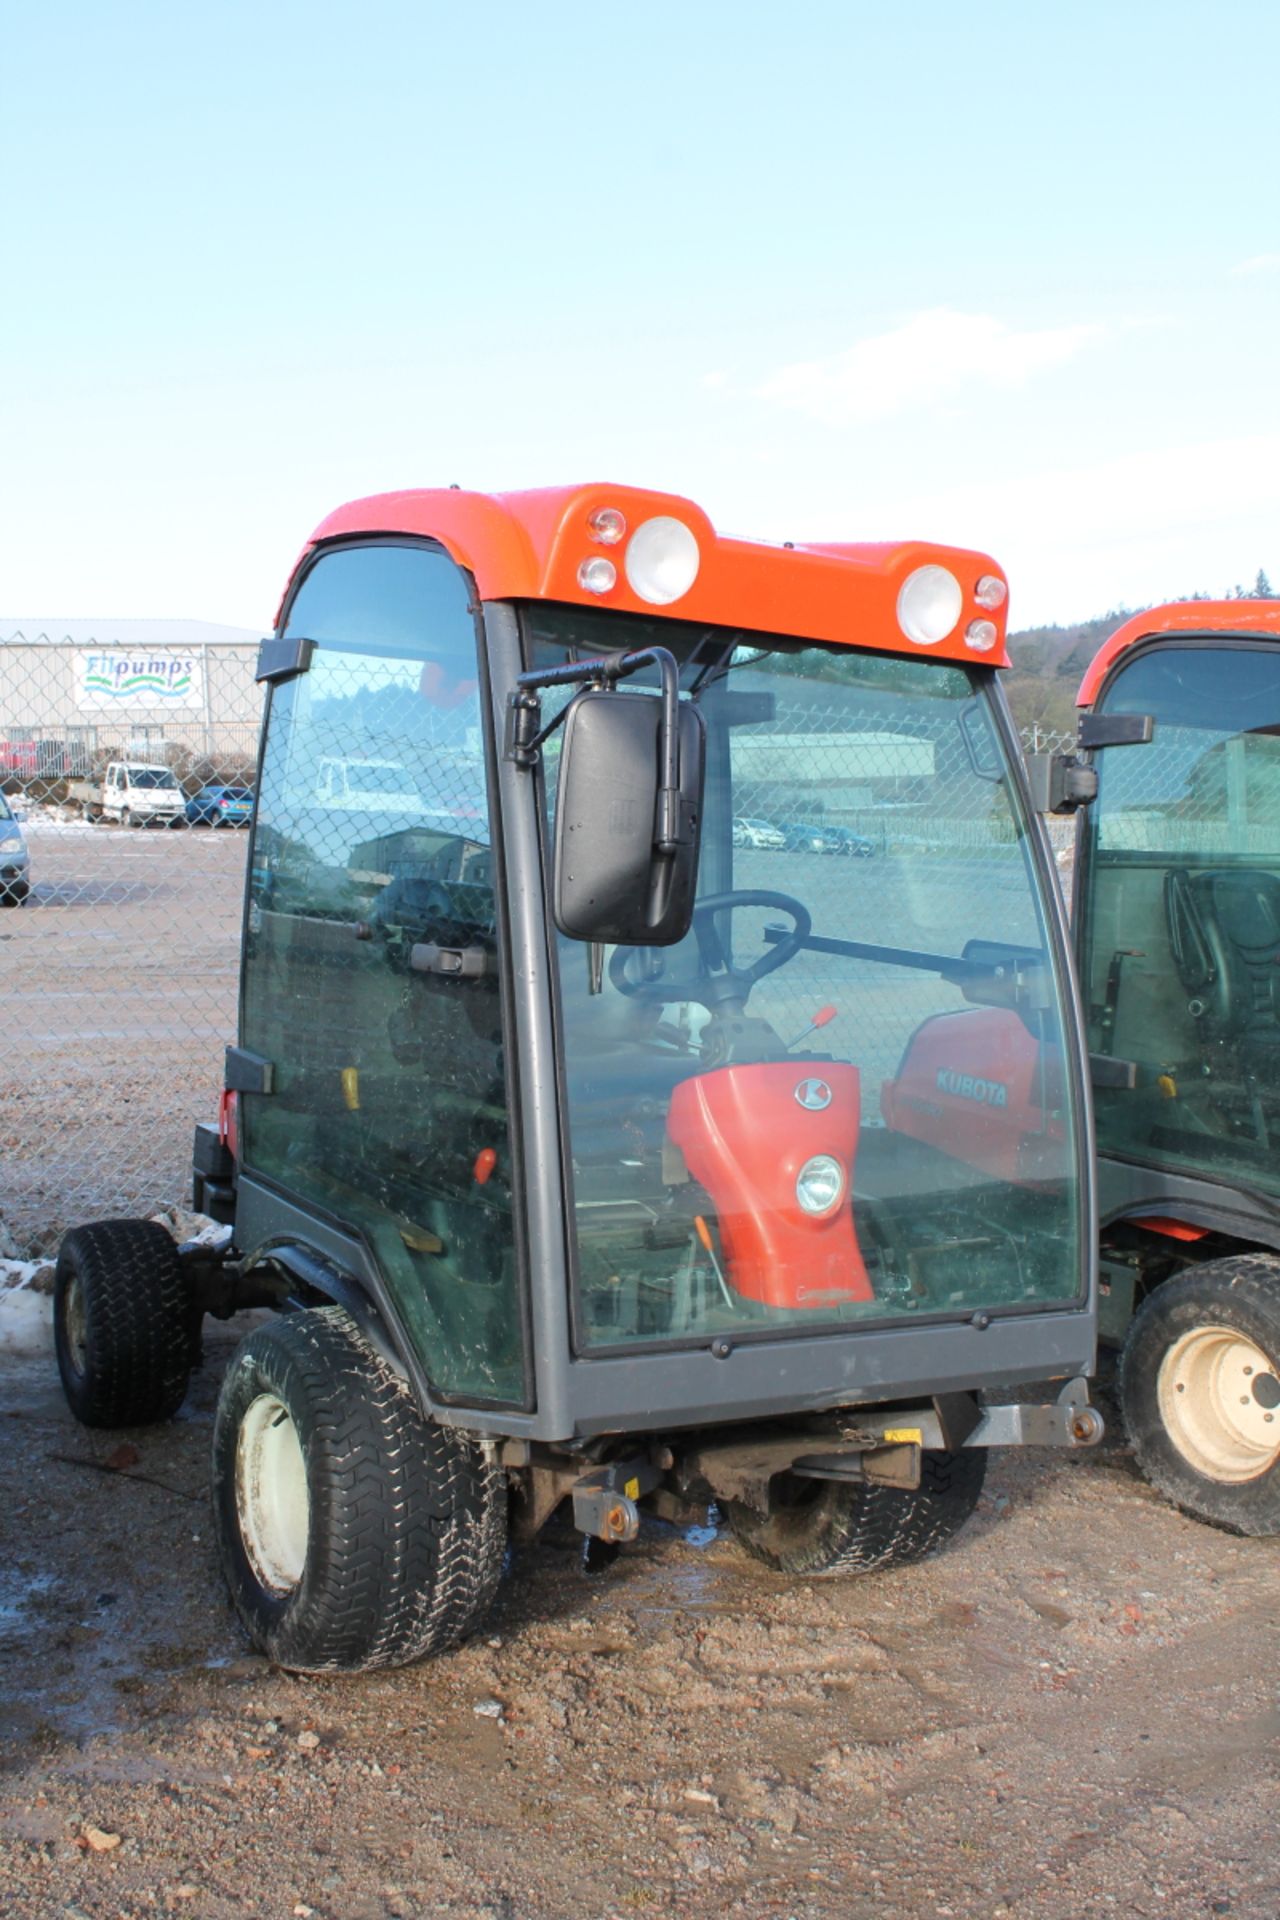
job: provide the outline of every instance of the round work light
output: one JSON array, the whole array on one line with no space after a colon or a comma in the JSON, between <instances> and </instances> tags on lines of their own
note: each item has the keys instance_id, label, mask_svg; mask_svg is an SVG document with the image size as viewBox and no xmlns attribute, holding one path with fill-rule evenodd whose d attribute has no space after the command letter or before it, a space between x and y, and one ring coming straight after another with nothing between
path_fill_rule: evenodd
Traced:
<instances>
[{"instance_id":1,"label":"round work light","mask_svg":"<svg viewBox=\"0 0 1280 1920\"><path fill-rule=\"evenodd\" d=\"M700 555L695 536L685 524L672 516L660 515L644 521L635 531L626 549L625 562L626 578L636 595L650 604L665 605L679 599L692 587L699 571Z\"/></svg>"},{"instance_id":2,"label":"round work light","mask_svg":"<svg viewBox=\"0 0 1280 1920\"><path fill-rule=\"evenodd\" d=\"M626 521L624 516L617 508L603 507L595 510L590 516L588 522L588 531L592 539L604 545L616 545L622 540L626 532Z\"/></svg>"},{"instance_id":3,"label":"round work light","mask_svg":"<svg viewBox=\"0 0 1280 1920\"><path fill-rule=\"evenodd\" d=\"M1003 605L1007 597L1007 588L1005 582L999 576L988 574L979 579L975 588L974 597L977 604L985 609L994 611Z\"/></svg>"},{"instance_id":4,"label":"round work light","mask_svg":"<svg viewBox=\"0 0 1280 1920\"><path fill-rule=\"evenodd\" d=\"M617 571L612 561L602 556L595 556L585 560L580 564L577 577L579 585L588 592L599 595L609 592L616 585Z\"/></svg>"},{"instance_id":5,"label":"round work light","mask_svg":"<svg viewBox=\"0 0 1280 1920\"><path fill-rule=\"evenodd\" d=\"M796 1199L804 1212L815 1216L830 1212L842 1198L845 1186L843 1167L832 1155L815 1155L804 1163L796 1179Z\"/></svg>"},{"instance_id":6,"label":"round work light","mask_svg":"<svg viewBox=\"0 0 1280 1920\"><path fill-rule=\"evenodd\" d=\"M900 627L910 640L924 646L936 645L953 631L962 613L963 595L959 581L948 569L936 564L928 564L913 571L905 580L898 594L897 614Z\"/></svg>"},{"instance_id":7,"label":"round work light","mask_svg":"<svg viewBox=\"0 0 1280 1920\"><path fill-rule=\"evenodd\" d=\"M971 650L981 653L991 652L998 642L998 629L991 620L978 619L969 623L965 631L965 645Z\"/></svg>"}]
</instances>

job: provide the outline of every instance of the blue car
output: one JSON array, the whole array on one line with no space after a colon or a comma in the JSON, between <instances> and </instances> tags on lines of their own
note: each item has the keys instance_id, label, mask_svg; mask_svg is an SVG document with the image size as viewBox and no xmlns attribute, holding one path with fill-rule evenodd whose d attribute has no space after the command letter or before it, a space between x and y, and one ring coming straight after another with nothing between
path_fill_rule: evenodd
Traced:
<instances>
[{"instance_id":1,"label":"blue car","mask_svg":"<svg viewBox=\"0 0 1280 1920\"><path fill-rule=\"evenodd\" d=\"M17 906L26 898L29 891L29 856L21 826L4 795L0 791L0 905Z\"/></svg>"},{"instance_id":2,"label":"blue car","mask_svg":"<svg viewBox=\"0 0 1280 1920\"><path fill-rule=\"evenodd\" d=\"M214 825L248 826L251 820L254 798L253 790L241 785L214 785L205 785L186 801L185 816L189 825L205 824Z\"/></svg>"},{"instance_id":3,"label":"blue car","mask_svg":"<svg viewBox=\"0 0 1280 1920\"><path fill-rule=\"evenodd\" d=\"M822 830L828 842L828 850L848 857L869 858L874 855L875 847L873 840L842 826L826 826Z\"/></svg>"}]
</instances>

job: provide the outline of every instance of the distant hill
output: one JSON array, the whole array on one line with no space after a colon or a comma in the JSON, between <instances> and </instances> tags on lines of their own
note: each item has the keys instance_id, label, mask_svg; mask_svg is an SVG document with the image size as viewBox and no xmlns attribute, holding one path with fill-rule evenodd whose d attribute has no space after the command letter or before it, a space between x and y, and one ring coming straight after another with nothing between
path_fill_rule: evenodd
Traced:
<instances>
[{"instance_id":1,"label":"distant hill","mask_svg":"<svg viewBox=\"0 0 1280 1920\"><path fill-rule=\"evenodd\" d=\"M1074 733L1076 724L1075 694L1089 662L1105 640L1140 608L1121 608L1073 625L1046 625L1009 633L1008 643L1012 666L1005 678L1005 687L1017 724L1025 732L1037 726L1051 732ZM1275 597L1266 572L1260 569L1251 590L1238 586L1224 596L1202 592L1169 596L1173 599L1206 600L1213 598L1246 599Z\"/></svg>"},{"instance_id":2,"label":"distant hill","mask_svg":"<svg viewBox=\"0 0 1280 1920\"><path fill-rule=\"evenodd\" d=\"M1006 690L1018 727L1025 731L1035 726L1062 733L1074 732L1076 721L1075 695L1088 663L1105 640L1137 610L1121 609L1069 626L1047 625L1009 633L1008 644L1012 665L1005 677Z\"/></svg>"}]
</instances>

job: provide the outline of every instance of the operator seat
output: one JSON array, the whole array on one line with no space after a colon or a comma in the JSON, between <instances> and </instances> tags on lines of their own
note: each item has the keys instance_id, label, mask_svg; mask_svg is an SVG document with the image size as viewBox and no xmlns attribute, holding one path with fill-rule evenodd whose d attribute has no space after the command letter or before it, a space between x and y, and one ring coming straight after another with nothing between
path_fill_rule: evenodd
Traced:
<instances>
[{"instance_id":1,"label":"operator seat","mask_svg":"<svg viewBox=\"0 0 1280 1920\"><path fill-rule=\"evenodd\" d=\"M1280 1094L1280 876L1261 869L1219 869L1194 872L1177 867L1165 875L1165 903L1173 962L1211 1065L1230 1055L1235 1076L1253 1099Z\"/></svg>"}]
</instances>

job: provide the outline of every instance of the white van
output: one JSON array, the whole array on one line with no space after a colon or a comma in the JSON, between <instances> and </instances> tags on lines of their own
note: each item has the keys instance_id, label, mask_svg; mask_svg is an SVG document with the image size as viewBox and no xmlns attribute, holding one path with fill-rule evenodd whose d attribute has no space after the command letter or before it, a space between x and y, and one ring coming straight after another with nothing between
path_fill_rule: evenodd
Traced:
<instances>
[{"instance_id":1,"label":"white van","mask_svg":"<svg viewBox=\"0 0 1280 1920\"><path fill-rule=\"evenodd\" d=\"M172 769L164 765L127 761L109 763L102 782L76 781L69 783L68 798L82 807L86 817L118 820L122 825L139 827L151 823L169 824L185 820L185 795Z\"/></svg>"}]
</instances>

